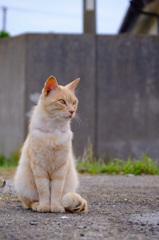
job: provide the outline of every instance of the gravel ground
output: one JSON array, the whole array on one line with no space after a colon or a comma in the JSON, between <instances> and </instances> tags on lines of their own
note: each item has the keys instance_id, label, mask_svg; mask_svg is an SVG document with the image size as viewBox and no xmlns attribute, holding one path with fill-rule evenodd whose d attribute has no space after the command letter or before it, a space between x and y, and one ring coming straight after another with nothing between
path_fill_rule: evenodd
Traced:
<instances>
[{"instance_id":1,"label":"gravel ground","mask_svg":"<svg viewBox=\"0 0 159 240\"><path fill-rule=\"evenodd\" d=\"M6 187L0 189L0 240L21 240L25 239L42 240L60 240L58 239L67 240L77 239L86 240L100 239L115 240L159 240L159 176L119 176L97 175L92 176L88 175L80 175L80 193L88 200L89 206L89 212L86 214L73 214L67 213L63 214L45 213L36 213L29 210L24 210L21 204L15 196L14 190L12 186L12 181L7 181Z\"/></svg>"}]
</instances>

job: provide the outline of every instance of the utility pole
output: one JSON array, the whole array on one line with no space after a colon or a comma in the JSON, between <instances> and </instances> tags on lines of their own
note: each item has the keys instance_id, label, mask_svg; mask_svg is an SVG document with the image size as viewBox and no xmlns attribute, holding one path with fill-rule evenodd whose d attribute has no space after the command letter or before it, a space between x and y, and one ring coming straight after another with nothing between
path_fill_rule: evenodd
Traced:
<instances>
[{"instance_id":1,"label":"utility pole","mask_svg":"<svg viewBox=\"0 0 159 240\"><path fill-rule=\"evenodd\" d=\"M83 29L84 33L87 33L96 34L96 0L83 0Z\"/></svg>"},{"instance_id":2,"label":"utility pole","mask_svg":"<svg viewBox=\"0 0 159 240\"><path fill-rule=\"evenodd\" d=\"M7 7L3 6L2 9L3 13L2 14L2 31L4 31L5 33L6 29L6 25L7 15Z\"/></svg>"}]
</instances>

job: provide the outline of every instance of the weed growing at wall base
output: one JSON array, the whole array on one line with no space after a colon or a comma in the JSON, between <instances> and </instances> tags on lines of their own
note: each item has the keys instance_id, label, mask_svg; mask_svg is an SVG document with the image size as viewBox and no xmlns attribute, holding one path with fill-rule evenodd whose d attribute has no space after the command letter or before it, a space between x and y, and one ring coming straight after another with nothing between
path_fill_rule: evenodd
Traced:
<instances>
[{"instance_id":1,"label":"weed growing at wall base","mask_svg":"<svg viewBox=\"0 0 159 240\"><path fill-rule=\"evenodd\" d=\"M131 174L136 175L147 174L156 175L154 174L159 174L159 164L145 154L143 154L141 159L138 160L134 160L130 158L129 159L125 161L121 159L117 158L111 160L106 163L103 158L96 159L93 153L92 148L93 147L89 147L89 148L84 154L82 158L78 159L77 164L77 169L80 173L99 174L103 173L110 174Z\"/></svg>"},{"instance_id":2,"label":"weed growing at wall base","mask_svg":"<svg viewBox=\"0 0 159 240\"><path fill-rule=\"evenodd\" d=\"M159 162L155 161L145 154L143 154L141 159L137 160L134 160L130 158L129 159L125 161L121 159L117 158L111 160L107 162L104 161L104 158L101 158L97 159L94 155L92 150L92 146L90 146L87 150L82 157L77 160L77 169L79 173L100 174L106 173L107 174L129 174L138 175L145 174L158 175L159 173ZM19 152L13 154L9 157L5 157L4 155L0 155L0 170L4 171L10 169L15 169L18 163L19 157L20 156Z\"/></svg>"},{"instance_id":3,"label":"weed growing at wall base","mask_svg":"<svg viewBox=\"0 0 159 240\"><path fill-rule=\"evenodd\" d=\"M142 158L139 160L133 160L129 159L126 161L125 161L121 159L116 159L118 158L109 161L108 163L104 163L103 161L97 161L93 163L88 161L78 161L77 164L77 168L80 173L99 174L103 173L112 174L132 174L137 175L146 174L150 174L154 175L155 174L159 174L159 167L157 163L150 158L144 154Z\"/></svg>"},{"instance_id":4,"label":"weed growing at wall base","mask_svg":"<svg viewBox=\"0 0 159 240\"><path fill-rule=\"evenodd\" d=\"M10 168L15 168L17 166L20 154L19 152L16 152L7 157L1 154L0 157L0 169L5 169L3 170Z\"/></svg>"}]
</instances>

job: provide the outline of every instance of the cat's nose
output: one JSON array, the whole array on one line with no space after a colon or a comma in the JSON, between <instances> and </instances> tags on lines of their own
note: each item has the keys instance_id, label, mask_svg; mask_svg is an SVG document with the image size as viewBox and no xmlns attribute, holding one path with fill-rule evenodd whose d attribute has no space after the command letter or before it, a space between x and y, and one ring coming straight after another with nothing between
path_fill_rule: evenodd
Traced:
<instances>
[{"instance_id":1,"label":"cat's nose","mask_svg":"<svg viewBox=\"0 0 159 240\"><path fill-rule=\"evenodd\" d=\"M69 111L72 116L75 111L71 111L73 110Z\"/></svg>"}]
</instances>

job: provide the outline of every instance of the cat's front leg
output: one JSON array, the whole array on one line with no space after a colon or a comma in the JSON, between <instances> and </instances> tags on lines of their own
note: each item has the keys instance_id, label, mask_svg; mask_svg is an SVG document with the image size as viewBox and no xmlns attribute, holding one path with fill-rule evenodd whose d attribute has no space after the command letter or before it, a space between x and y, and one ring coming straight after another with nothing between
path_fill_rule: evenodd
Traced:
<instances>
[{"instance_id":1,"label":"cat's front leg","mask_svg":"<svg viewBox=\"0 0 159 240\"><path fill-rule=\"evenodd\" d=\"M48 175L44 170L39 167L37 167L33 169L33 172L36 185L39 196L39 202L35 202L32 206L32 208L34 211L43 212L50 212L50 181Z\"/></svg>"},{"instance_id":2,"label":"cat's front leg","mask_svg":"<svg viewBox=\"0 0 159 240\"><path fill-rule=\"evenodd\" d=\"M64 166L62 166L58 169L54 173L51 177L51 212L57 212L61 213L66 211L62 205L62 194L64 186L66 174L66 165Z\"/></svg>"},{"instance_id":3,"label":"cat's front leg","mask_svg":"<svg viewBox=\"0 0 159 240\"><path fill-rule=\"evenodd\" d=\"M36 179L36 183L39 195L39 203L37 207L37 211L40 212L50 212L50 180L48 178L44 177L40 177L40 180Z\"/></svg>"}]
</instances>

